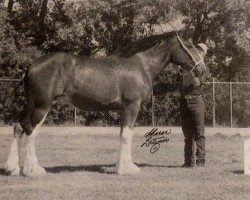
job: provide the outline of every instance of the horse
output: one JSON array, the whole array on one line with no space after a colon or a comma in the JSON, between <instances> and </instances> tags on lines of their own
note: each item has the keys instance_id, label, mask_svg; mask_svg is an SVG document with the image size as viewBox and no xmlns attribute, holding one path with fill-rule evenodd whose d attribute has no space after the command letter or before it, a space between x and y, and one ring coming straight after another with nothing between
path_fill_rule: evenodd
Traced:
<instances>
[{"instance_id":1,"label":"horse","mask_svg":"<svg viewBox=\"0 0 250 200\"><path fill-rule=\"evenodd\" d=\"M184 40L179 32L168 32L162 34L144 37L133 42L119 49L113 54L104 58L81 57L70 53L58 52L42 56L33 62L26 71L24 79L24 84L27 101L23 114L17 125L14 126L14 137L11 145L9 155L5 167L5 171L10 175L20 175L19 152L19 146L23 134L27 136L26 153L22 174L26 176L39 176L46 173L45 169L39 165L35 150L35 141L38 131L45 119L54 101L60 98L80 109L88 111L97 110L121 110L123 118L120 131L120 152L116 166L117 174L134 174L141 171L132 161L131 144L134 126L137 115L140 109L140 105L150 97L152 90L153 81L170 62L180 66L189 72L193 71L198 76L204 73L206 66L201 55L202 51L201 45L195 46L190 40Z\"/></svg>"}]
</instances>

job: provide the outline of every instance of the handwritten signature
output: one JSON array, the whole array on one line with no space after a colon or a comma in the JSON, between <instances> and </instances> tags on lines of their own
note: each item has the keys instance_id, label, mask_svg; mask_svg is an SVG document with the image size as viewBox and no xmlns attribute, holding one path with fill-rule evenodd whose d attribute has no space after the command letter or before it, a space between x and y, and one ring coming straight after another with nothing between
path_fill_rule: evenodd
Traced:
<instances>
[{"instance_id":1,"label":"handwritten signature","mask_svg":"<svg viewBox=\"0 0 250 200\"><path fill-rule=\"evenodd\" d=\"M151 146L150 153L154 154L155 152L159 150L160 146L161 143L165 143L169 142L169 138L165 136L168 135L171 133L171 128L170 130L160 131L156 128L153 128L153 129L146 133L144 136L146 139L146 140L141 146L141 147L145 146L147 147Z\"/></svg>"}]
</instances>

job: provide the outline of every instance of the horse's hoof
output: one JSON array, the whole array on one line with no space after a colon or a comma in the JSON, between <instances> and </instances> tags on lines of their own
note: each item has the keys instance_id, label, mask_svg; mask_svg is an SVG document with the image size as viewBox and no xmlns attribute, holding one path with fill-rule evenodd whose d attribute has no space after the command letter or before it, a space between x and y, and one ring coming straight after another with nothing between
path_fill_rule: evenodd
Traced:
<instances>
[{"instance_id":1,"label":"horse's hoof","mask_svg":"<svg viewBox=\"0 0 250 200\"><path fill-rule=\"evenodd\" d=\"M44 168L38 165L36 165L31 167L27 168L29 167L24 167L22 172L24 176L33 177L37 177L46 175L46 172Z\"/></svg>"},{"instance_id":2,"label":"horse's hoof","mask_svg":"<svg viewBox=\"0 0 250 200\"><path fill-rule=\"evenodd\" d=\"M124 167L121 171L119 168L118 173L119 175L123 175L128 174L132 175L140 173L140 171L141 171L139 167L132 163L133 164L129 164L125 169Z\"/></svg>"},{"instance_id":3,"label":"horse's hoof","mask_svg":"<svg viewBox=\"0 0 250 200\"><path fill-rule=\"evenodd\" d=\"M12 166L6 165L4 169L6 174L12 176L19 176L20 174L20 169L19 165L11 167Z\"/></svg>"}]
</instances>

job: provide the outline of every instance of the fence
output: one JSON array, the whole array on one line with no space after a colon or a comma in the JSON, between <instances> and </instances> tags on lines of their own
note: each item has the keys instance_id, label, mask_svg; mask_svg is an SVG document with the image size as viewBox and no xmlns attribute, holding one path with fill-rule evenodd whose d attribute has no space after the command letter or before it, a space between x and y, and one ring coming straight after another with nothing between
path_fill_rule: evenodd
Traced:
<instances>
[{"instance_id":1,"label":"fence","mask_svg":"<svg viewBox=\"0 0 250 200\"><path fill-rule=\"evenodd\" d=\"M250 100L249 96L250 86L250 82L207 82L205 85L205 93L204 98L206 106L206 113L205 122L207 126L250 127ZM57 125L80 126L84 125L89 126L119 126L121 119L120 113L116 111L94 112L90 112L82 111L76 108L66 105L63 101L59 100L52 107L46 119L45 124L48 125ZM180 126L179 101L179 93L177 90L169 93L154 95L144 104L142 106L137 119L136 126ZM0 79L0 126L11 125L17 121L22 110L23 110L25 103L24 93L22 83L20 86L18 79Z\"/></svg>"}]
</instances>

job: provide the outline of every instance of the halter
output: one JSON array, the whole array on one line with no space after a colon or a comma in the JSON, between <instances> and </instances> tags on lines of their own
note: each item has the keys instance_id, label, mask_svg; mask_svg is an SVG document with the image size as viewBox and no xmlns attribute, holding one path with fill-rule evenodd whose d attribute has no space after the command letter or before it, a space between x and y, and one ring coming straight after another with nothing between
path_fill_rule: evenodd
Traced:
<instances>
[{"instance_id":1,"label":"halter","mask_svg":"<svg viewBox=\"0 0 250 200\"><path fill-rule=\"evenodd\" d=\"M197 53L200 59L200 61L196 61L194 57L188 49L184 44L181 39L178 35L177 33L176 35L180 43L184 49L189 55L194 63L194 66L189 72L185 73L181 73L178 68L177 71L182 75L187 75L193 71L201 62L204 62L204 60L197 49L196 48L193 44L194 43L190 42L192 46L193 46Z\"/></svg>"}]
</instances>

